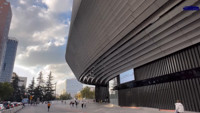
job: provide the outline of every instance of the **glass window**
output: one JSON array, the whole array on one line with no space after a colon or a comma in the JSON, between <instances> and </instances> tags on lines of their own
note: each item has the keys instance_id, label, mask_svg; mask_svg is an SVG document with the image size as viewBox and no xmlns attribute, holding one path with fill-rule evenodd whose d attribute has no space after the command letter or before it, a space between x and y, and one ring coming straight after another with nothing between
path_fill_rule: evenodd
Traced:
<instances>
[{"instance_id":1,"label":"glass window","mask_svg":"<svg viewBox=\"0 0 200 113\"><path fill-rule=\"evenodd\" d=\"M134 71L134 69L130 69L130 70L124 72L120 74L120 84L125 83L130 81L135 80Z\"/></svg>"},{"instance_id":2,"label":"glass window","mask_svg":"<svg viewBox=\"0 0 200 113\"><path fill-rule=\"evenodd\" d=\"M117 105L118 105L118 91L117 90L113 90L116 85L117 87L117 77L115 77L115 78L109 81L109 91L110 99L110 103Z\"/></svg>"}]
</instances>

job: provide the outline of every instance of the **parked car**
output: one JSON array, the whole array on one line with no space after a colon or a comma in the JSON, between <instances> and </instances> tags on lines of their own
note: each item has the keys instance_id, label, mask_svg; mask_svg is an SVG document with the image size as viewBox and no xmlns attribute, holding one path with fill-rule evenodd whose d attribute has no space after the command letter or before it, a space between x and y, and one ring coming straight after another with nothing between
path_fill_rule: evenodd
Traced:
<instances>
[{"instance_id":1,"label":"parked car","mask_svg":"<svg viewBox=\"0 0 200 113\"><path fill-rule=\"evenodd\" d=\"M4 102L3 105L5 109L10 109L10 106L8 102Z\"/></svg>"},{"instance_id":2,"label":"parked car","mask_svg":"<svg viewBox=\"0 0 200 113\"><path fill-rule=\"evenodd\" d=\"M20 102L17 103L19 107L20 106L23 104Z\"/></svg>"},{"instance_id":3,"label":"parked car","mask_svg":"<svg viewBox=\"0 0 200 113\"><path fill-rule=\"evenodd\" d=\"M13 103L10 103L10 107L13 108L15 107Z\"/></svg>"},{"instance_id":4,"label":"parked car","mask_svg":"<svg viewBox=\"0 0 200 113\"><path fill-rule=\"evenodd\" d=\"M4 110L4 105L2 104L0 104L0 111Z\"/></svg>"},{"instance_id":5,"label":"parked car","mask_svg":"<svg viewBox=\"0 0 200 113\"><path fill-rule=\"evenodd\" d=\"M17 108L18 104L17 102L12 102L12 105L13 103L15 108L16 106Z\"/></svg>"}]
</instances>

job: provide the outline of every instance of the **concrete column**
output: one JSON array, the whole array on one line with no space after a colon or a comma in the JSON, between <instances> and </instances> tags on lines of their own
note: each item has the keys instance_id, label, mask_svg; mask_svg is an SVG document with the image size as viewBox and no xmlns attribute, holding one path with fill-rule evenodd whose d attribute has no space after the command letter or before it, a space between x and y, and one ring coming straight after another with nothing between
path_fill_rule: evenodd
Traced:
<instances>
[{"instance_id":1,"label":"concrete column","mask_svg":"<svg viewBox=\"0 0 200 113\"><path fill-rule=\"evenodd\" d=\"M96 85L95 88L95 96L96 102L108 102L109 100L109 95L108 86L102 86Z\"/></svg>"}]
</instances>

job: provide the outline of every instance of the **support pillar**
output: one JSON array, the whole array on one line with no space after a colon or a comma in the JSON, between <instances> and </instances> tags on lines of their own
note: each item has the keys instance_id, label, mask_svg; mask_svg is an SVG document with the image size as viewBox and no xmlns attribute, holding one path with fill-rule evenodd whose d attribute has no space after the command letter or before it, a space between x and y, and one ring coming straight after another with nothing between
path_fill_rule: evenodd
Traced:
<instances>
[{"instance_id":1,"label":"support pillar","mask_svg":"<svg viewBox=\"0 0 200 113\"><path fill-rule=\"evenodd\" d=\"M108 86L102 86L96 85L95 88L95 96L96 102L108 102L109 100L109 95Z\"/></svg>"}]
</instances>

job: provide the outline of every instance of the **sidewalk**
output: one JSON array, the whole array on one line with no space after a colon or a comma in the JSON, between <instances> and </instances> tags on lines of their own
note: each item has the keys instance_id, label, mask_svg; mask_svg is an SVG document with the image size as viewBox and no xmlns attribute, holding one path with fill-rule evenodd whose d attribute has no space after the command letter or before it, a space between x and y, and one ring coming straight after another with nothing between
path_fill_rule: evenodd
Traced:
<instances>
[{"instance_id":1,"label":"sidewalk","mask_svg":"<svg viewBox=\"0 0 200 113\"><path fill-rule=\"evenodd\" d=\"M122 110L126 113L175 113L175 110L171 110L159 109L155 108L141 107L122 107L110 104L108 104L104 105L105 109L107 107L108 108L109 107L113 109L115 109L116 112L114 113L118 113L118 110L119 111L123 111ZM200 113L198 112L194 112L186 111L183 113ZM104 113L108 113L110 112L106 112ZM122 113L120 112L119 112L119 113Z\"/></svg>"},{"instance_id":2,"label":"sidewalk","mask_svg":"<svg viewBox=\"0 0 200 113\"><path fill-rule=\"evenodd\" d=\"M75 107L71 107L68 101L66 104L59 102L53 102L49 113L174 113L174 111L159 111L159 109L152 108L140 107L121 107L110 104L100 103L88 103L86 107L87 108L82 109L80 103L77 108ZM36 106L26 106L25 108L18 112L19 113L48 113L47 110L47 105L45 104L40 104ZM186 113L198 113L196 112L183 112Z\"/></svg>"}]
</instances>

